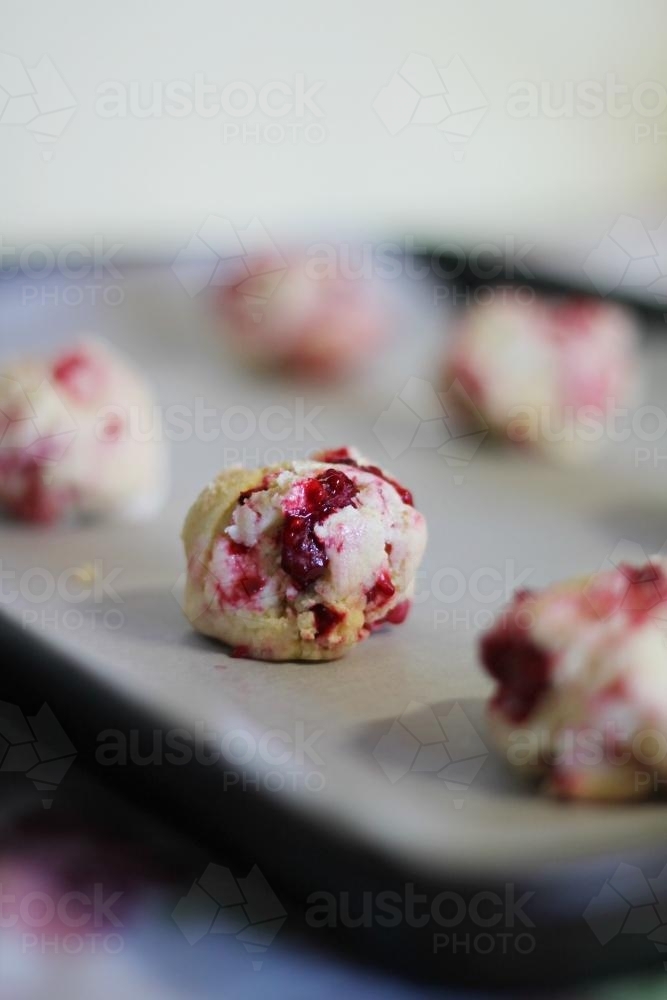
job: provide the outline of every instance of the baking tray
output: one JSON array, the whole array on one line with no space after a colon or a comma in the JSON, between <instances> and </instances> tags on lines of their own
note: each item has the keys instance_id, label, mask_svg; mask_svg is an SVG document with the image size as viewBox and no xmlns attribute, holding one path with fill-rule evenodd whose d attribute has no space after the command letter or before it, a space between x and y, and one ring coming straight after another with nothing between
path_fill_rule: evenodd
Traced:
<instances>
[{"instance_id":1,"label":"baking tray","mask_svg":"<svg viewBox=\"0 0 667 1000\"><path fill-rule=\"evenodd\" d=\"M424 283L386 286L394 327L389 347L368 377L336 391L268 381L243 370L226 354L207 295L188 296L169 268L143 268L125 274L120 305L67 307L47 295L27 303L21 280L2 290L7 352L49 345L89 327L120 346L149 370L163 408L200 401L214 413L208 428L240 406L235 431L170 441L173 489L163 514L146 524L91 524L43 532L3 523L0 532L4 584L0 620L5 657L3 695L28 713L48 704L83 762L109 782L163 810L210 845L233 843L300 905L304 927L412 972L468 982L522 985L662 962L651 906L661 927L657 878L667 862L665 806L569 806L543 799L510 774L493 754L482 707L491 687L476 662L477 635L518 585L538 585L607 564L617 556L661 549L667 535L659 462L638 461L635 439L625 440L599 461L561 470L523 455L481 447L473 453L440 453L427 434L419 446L402 447L376 423L413 379L429 380L448 320ZM194 633L180 611L184 564L178 535L185 512L203 484L232 460L253 465L344 443L354 443L410 486L429 524L430 540L412 614L403 627L378 633L339 662L270 664L230 658L223 647ZM164 741L151 761L150 749L177 727L182 745L219 749L217 761L170 759ZM650 380L644 398L658 402L667 352L656 339L646 350ZM93 566L108 585L80 601L68 570ZM258 425L268 403L292 415L269 441ZM401 917L388 925L373 908L381 892L397 892ZM109 731L133 752L111 763L101 750ZM331 893L335 916L317 923L312 893ZM404 912L410 892L426 893L426 917L417 921ZM372 899L370 915L356 921L342 916L341 899L356 914ZM510 904L527 894L519 915Z\"/></svg>"}]
</instances>

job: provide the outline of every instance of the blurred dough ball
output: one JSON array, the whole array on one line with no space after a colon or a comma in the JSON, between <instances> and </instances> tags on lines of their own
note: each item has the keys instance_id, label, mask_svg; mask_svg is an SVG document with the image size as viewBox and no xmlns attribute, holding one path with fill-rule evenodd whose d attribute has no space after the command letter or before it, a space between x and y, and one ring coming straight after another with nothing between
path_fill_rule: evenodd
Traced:
<instances>
[{"instance_id":1,"label":"blurred dough ball","mask_svg":"<svg viewBox=\"0 0 667 1000\"><path fill-rule=\"evenodd\" d=\"M667 611L667 562L658 555L641 564L620 562L598 572L553 584L540 591L520 590L480 640L481 663L497 683L488 711L489 732L506 760L526 775L543 778L545 791L567 798L620 800L647 797L664 789L667 776L667 657L665 630Z\"/></svg>"},{"instance_id":2,"label":"blurred dough ball","mask_svg":"<svg viewBox=\"0 0 667 1000\"><path fill-rule=\"evenodd\" d=\"M472 307L463 314L455 330L454 342L445 359L444 384L463 411L474 408L492 433L514 443L531 446L561 460L581 460L609 439L609 420L614 410L633 404L638 386L638 330L630 314L620 306L591 299L548 300L537 297L533 302L493 301Z\"/></svg>"},{"instance_id":3,"label":"blurred dough ball","mask_svg":"<svg viewBox=\"0 0 667 1000\"><path fill-rule=\"evenodd\" d=\"M241 267L238 275L232 274L219 291L217 304L226 338L238 355L255 366L325 382L339 379L367 365L387 339L387 319L373 283L363 278L342 278L339 264L330 259L301 257L286 261L280 257L267 255L249 258Z\"/></svg>"},{"instance_id":4,"label":"blurred dough ball","mask_svg":"<svg viewBox=\"0 0 667 1000\"><path fill-rule=\"evenodd\" d=\"M0 508L23 521L46 524L77 515L118 515L136 518L148 516L161 506L166 490L166 454L160 437L152 394L144 378L105 344L87 338L49 358L26 358L3 364L0 377Z\"/></svg>"}]
</instances>

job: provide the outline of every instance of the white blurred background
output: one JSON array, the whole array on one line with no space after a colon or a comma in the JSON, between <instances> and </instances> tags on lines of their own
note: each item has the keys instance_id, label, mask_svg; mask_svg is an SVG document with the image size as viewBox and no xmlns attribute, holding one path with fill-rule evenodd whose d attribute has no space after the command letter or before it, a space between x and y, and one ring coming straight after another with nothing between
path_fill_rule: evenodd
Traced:
<instances>
[{"instance_id":1,"label":"white blurred background","mask_svg":"<svg viewBox=\"0 0 667 1000\"><path fill-rule=\"evenodd\" d=\"M346 0L324 5L305 0L240 4L210 0L119 0L109 5L80 0L3 0L0 80L1 202L3 241L18 247L34 239L58 243L100 235L121 241L129 254L168 254L184 244L211 212L224 215L240 226L256 215L273 234L362 232L378 238L408 233L416 239L486 239L508 234L539 240L546 251L582 241L595 245L623 213L656 225L666 199L667 98L666 5L659 0L562 0L558 3L428 0ZM197 109L193 104L196 80L210 88ZM311 96L300 102L300 88Z\"/></svg>"}]
</instances>

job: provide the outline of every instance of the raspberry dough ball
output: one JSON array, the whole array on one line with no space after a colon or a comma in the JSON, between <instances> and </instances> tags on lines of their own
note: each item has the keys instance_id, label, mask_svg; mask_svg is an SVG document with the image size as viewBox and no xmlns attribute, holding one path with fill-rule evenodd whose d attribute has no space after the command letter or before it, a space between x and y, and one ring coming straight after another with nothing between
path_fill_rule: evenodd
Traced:
<instances>
[{"instance_id":1,"label":"raspberry dough ball","mask_svg":"<svg viewBox=\"0 0 667 1000\"><path fill-rule=\"evenodd\" d=\"M444 376L447 388L452 384L462 409L474 407L495 435L518 444L532 445L556 458L579 460L604 442L607 435L605 420L613 408L631 404L638 380L637 328L627 312L619 306L594 300L551 301L538 299L531 303L491 302L470 308L462 317L446 360Z\"/></svg>"},{"instance_id":2,"label":"raspberry dough ball","mask_svg":"<svg viewBox=\"0 0 667 1000\"><path fill-rule=\"evenodd\" d=\"M233 279L219 290L218 306L227 339L240 356L257 366L326 381L335 380L363 367L386 339L385 318L369 281L346 279L334 273L322 272L306 258L294 261L285 266L282 261L269 258L252 258L248 263L249 278L245 270L238 280Z\"/></svg>"},{"instance_id":3,"label":"raspberry dough ball","mask_svg":"<svg viewBox=\"0 0 667 1000\"><path fill-rule=\"evenodd\" d=\"M32 358L3 366L0 382L0 507L17 518L31 522L47 524L75 515L103 514L142 517L154 512L164 498L166 473L164 453L154 434L149 441L143 440L154 419L152 396L143 378L105 345L87 340L49 359Z\"/></svg>"},{"instance_id":4,"label":"raspberry dough ball","mask_svg":"<svg viewBox=\"0 0 667 1000\"><path fill-rule=\"evenodd\" d=\"M375 466L367 464L355 451L341 449L318 454L311 460L254 470L235 468L222 472L201 494L187 515L183 533L187 562L185 612L193 627L232 646L235 655L271 660L325 660L337 658L384 623L401 624L408 612L416 573L426 542L426 521L414 507L410 493Z\"/></svg>"},{"instance_id":5,"label":"raspberry dough ball","mask_svg":"<svg viewBox=\"0 0 667 1000\"><path fill-rule=\"evenodd\" d=\"M667 777L667 579L665 561L655 558L642 567L622 565L617 568L552 586L539 593L519 591L504 616L481 640L481 661L498 685L489 707L490 727L508 761L525 772L543 776L547 790L567 798L614 799L645 797L664 787Z\"/></svg>"}]
</instances>

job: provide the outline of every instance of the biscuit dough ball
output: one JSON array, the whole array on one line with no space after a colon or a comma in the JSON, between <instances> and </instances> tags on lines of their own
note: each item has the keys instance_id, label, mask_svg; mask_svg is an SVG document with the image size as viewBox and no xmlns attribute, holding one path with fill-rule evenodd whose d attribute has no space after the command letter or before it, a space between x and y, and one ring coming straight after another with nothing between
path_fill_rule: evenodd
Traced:
<instances>
[{"instance_id":1,"label":"biscuit dough ball","mask_svg":"<svg viewBox=\"0 0 667 1000\"><path fill-rule=\"evenodd\" d=\"M534 448L562 461L581 460L609 439L607 421L614 408L631 405L638 381L637 328L629 313L617 305L594 300L574 299L555 302L539 298L532 302L492 301L472 307L463 314L444 362L444 384L459 390L461 408L473 406L497 438Z\"/></svg>"},{"instance_id":2,"label":"biscuit dough ball","mask_svg":"<svg viewBox=\"0 0 667 1000\"><path fill-rule=\"evenodd\" d=\"M166 485L166 459L159 435L146 433L154 417L152 394L144 378L105 344L87 339L51 358L30 358L2 365L0 379L0 508L23 521L47 524L78 515L115 515L139 517L153 513L163 501Z\"/></svg>"},{"instance_id":3,"label":"biscuit dough ball","mask_svg":"<svg viewBox=\"0 0 667 1000\"><path fill-rule=\"evenodd\" d=\"M605 799L642 798L665 787L667 771L667 565L656 557L643 566L621 565L616 568L550 586L541 592L519 591L505 613L481 640L481 661L498 685L489 707L490 727L504 756L521 771L543 777L546 790L566 798Z\"/></svg>"},{"instance_id":4,"label":"biscuit dough ball","mask_svg":"<svg viewBox=\"0 0 667 1000\"><path fill-rule=\"evenodd\" d=\"M318 267L307 258L292 260L286 266L280 261L260 258L249 260L250 276L244 272L238 281L231 280L221 288L217 299L224 332L228 342L240 357L258 367L325 382L337 380L365 366L387 338L387 321L370 281L345 277Z\"/></svg>"},{"instance_id":5,"label":"biscuit dough ball","mask_svg":"<svg viewBox=\"0 0 667 1000\"><path fill-rule=\"evenodd\" d=\"M415 509L409 492L353 450L344 448L315 455L314 459L254 470L236 468L223 471L201 494L188 513L183 532L187 564L185 612L193 627L230 645L236 655L268 660L327 660L336 658L384 623L401 624L408 612L417 569L426 543L425 518Z\"/></svg>"}]
</instances>

